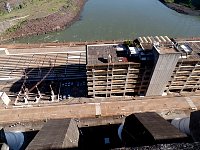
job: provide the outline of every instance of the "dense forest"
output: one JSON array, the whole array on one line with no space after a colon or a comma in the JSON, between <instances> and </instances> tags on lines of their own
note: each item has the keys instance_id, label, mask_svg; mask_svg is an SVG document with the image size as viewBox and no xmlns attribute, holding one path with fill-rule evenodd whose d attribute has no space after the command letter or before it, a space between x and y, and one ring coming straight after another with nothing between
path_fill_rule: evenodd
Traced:
<instances>
[{"instance_id":1,"label":"dense forest","mask_svg":"<svg viewBox=\"0 0 200 150\"><path fill-rule=\"evenodd\" d=\"M176 3L184 5L188 7L190 7L196 9L200 9L200 0L164 0L165 2L170 3Z\"/></svg>"}]
</instances>

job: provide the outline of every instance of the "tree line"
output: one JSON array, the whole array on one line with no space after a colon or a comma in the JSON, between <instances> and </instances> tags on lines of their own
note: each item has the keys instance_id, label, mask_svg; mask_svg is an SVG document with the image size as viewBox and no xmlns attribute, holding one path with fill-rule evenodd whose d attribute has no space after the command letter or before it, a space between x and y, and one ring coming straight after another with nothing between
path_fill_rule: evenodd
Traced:
<instances>
[{"instance_id":1,"label":"tree line","mask_svg":"<svg viewBox=\"0 0 200 150\"><path fill-rule=\"evenodd\" d=\"M193 7L197 9L200 9L200 0L163 0L166 2L170 3L174 3L183 4L189 7Z\"/></svg>"}]
</instances>

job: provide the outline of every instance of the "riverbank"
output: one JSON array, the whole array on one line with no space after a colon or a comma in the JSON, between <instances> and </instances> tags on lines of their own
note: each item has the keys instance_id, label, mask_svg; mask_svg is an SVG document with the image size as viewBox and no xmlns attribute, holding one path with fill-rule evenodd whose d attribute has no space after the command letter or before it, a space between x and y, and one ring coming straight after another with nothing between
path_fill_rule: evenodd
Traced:
<instances>
[{"instance_id":1,"label":"riverbank","mask_svg":"<svg viewBox=\"0 0 200 150\"><path fill-rule=\"evenodd\" d=\"M17 29L16 27L12 27L3 34L1 36L1 41L23 37L35 35L46 34L46 33L56 31L61 30L67 27L68 27L80 18L80 14L84 6L85 2L85 0L73 0L71 3L71 5L67 7L62 6L59 10L54 13L48 15L44 17L31 19L30 20L26 20L17 25Z\"/></svg>"},{"instance_id":2,"label":"riverbank","mask_svg":"<svg viewBox=\"0 0 200 150\"><path fill-rule=\"evenodd\" d=\"M200 16L200 10L196 10L193 8L187 7L181 4L173 3L168 3L164 1L166 0L159 0L159 1L171 9L176 11L176 12L188 15L196 16Z\"/></svg>"}]
</instances>

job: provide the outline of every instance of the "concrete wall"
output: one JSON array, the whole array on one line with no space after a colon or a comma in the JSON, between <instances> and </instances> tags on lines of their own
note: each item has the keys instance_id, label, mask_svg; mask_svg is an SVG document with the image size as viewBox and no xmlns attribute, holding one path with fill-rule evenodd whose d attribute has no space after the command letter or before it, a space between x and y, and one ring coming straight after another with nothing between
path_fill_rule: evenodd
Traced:
<instances>
[{"instance_id":1,"label":"concrete wall","mask_svg":"<svg viewBox=\"0 0 200 150\"><path fill-rule=\"evenodd\" d=\"M172 53L160 54L154 47L153 51L155 58L155 65L154 70L152 74L150 83L146 93L146 96L162 95L168 82L169 81L175 67L181 54L179 53Z\"/></svg>"},{"instance_id":2,"label":"concrete wall","mask_svg":"<svg viewBox=\"0 0 200 150\"><path fill-rule=\"evenodd\" d=\"M77 148L78 146L79 136L79 132L77 124L74 120L75 119L71 119L69 126L67 130L67 131L64 141L62 145L63 145L62 148Z\"/></svg>"},{"instance_id":3,"label":"concrete wall","mask_svg":"<svg viewBox=\"0 0 200 150\"><path fill-rule=\"evenodd\" d=\"M199 131L200 127L200 111L194 111L196 112L192 112L190 116L190 123L189 127L191 132L191 135L194 141L199 142L200 142L200 129Z\"/></svg>"},{"instance_id":4,"label":"concrete wall","mask_svg":"<svg viewBox=\"0 0 200 150\"><path fill-rule=\"evenodd\" d=\"M45 149L58 149L77 148L78 146L79 133L78 128L76 122L72 119L57 119L53 120L49 120L38 133L28 146L26 149L28 150Z\"/></svg>"}]
</instances>

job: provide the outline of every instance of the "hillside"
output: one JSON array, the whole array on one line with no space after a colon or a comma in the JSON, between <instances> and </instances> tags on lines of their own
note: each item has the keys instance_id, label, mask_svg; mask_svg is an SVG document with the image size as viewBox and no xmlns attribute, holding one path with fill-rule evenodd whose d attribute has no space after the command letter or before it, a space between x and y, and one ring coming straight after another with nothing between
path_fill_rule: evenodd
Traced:
<instances>
[{"instance_id":1,"label":"hillside","mask_svg":"<svg viewBox=\"0 0 200 150\"><path fill-rule=\"evenodd\" d=\"M174 3L182 5L188 7L195 9L200 9L200 0L163 0L167 3Z\"/></svg>"},{"instance_id":2,"label":"hillside","mask_svg":"<svg viewBox=\"0 0 200 150\"><path fill-rule=\"evenodd\" d=\"M163 3L168 7L180 13L189 15L200 16L200 0L159 0Z\"/></svg>"},{"instance_id":3,"label":"hillside","mask_svg":"<svg viewBox=\"0 0 200 150\"><path fill-rule=\"evenodd\" d=\"M69 25L78 17L81 10L84 4L84 0L0 0L0 24L3 24L0 29L0 33L4 33L1 36L1 40L4 39L14 38L28 35L32 35L43 34L51 31L58 30L62 29Z\"/></svg>"}]
</instances>

